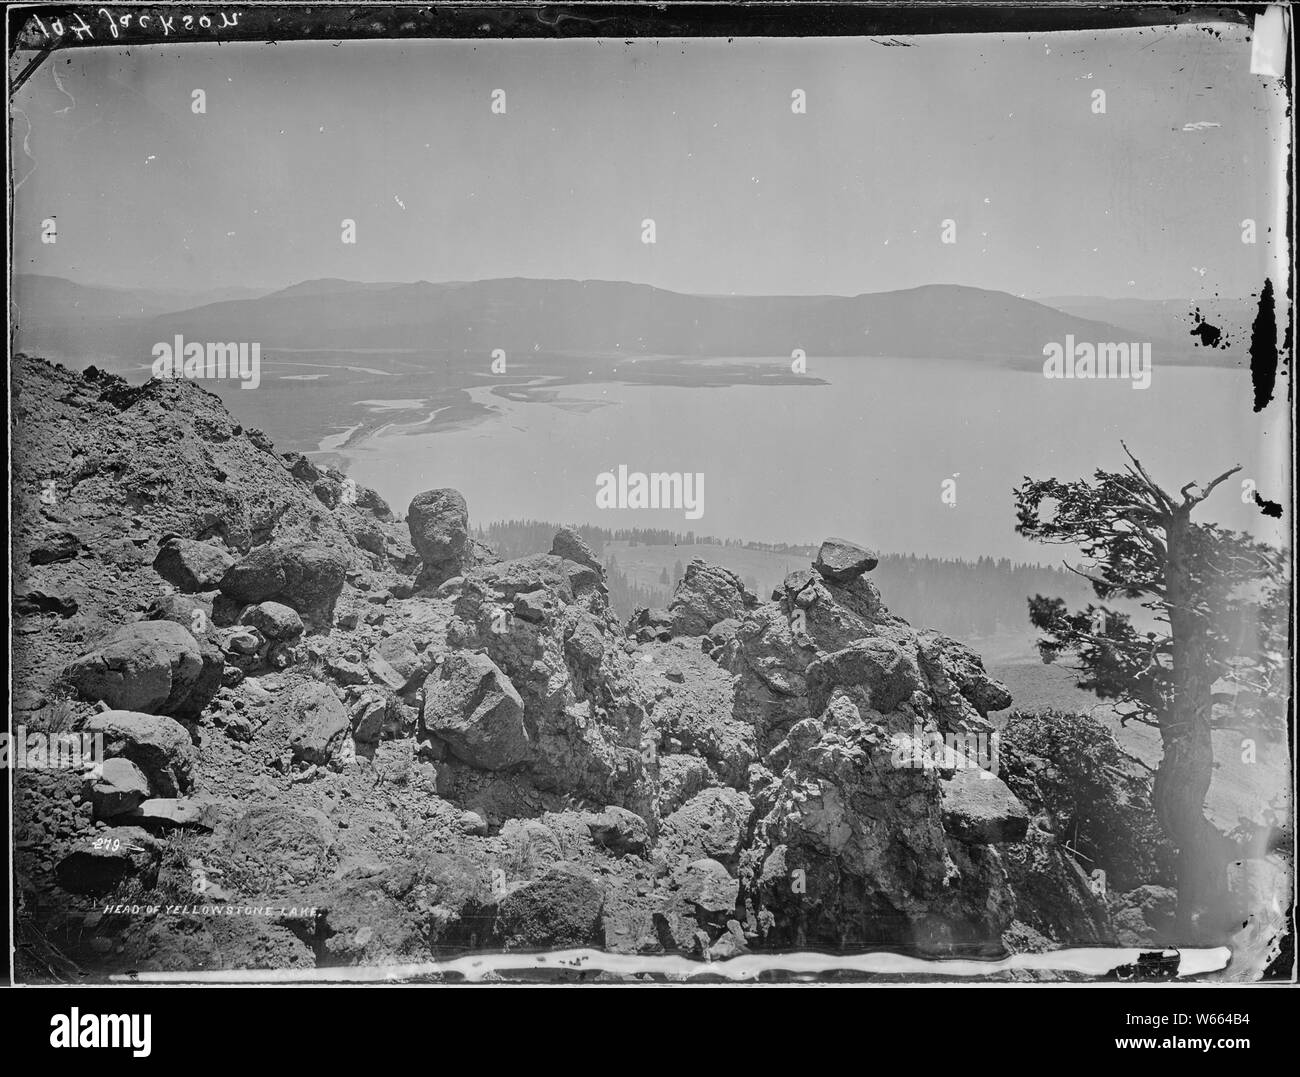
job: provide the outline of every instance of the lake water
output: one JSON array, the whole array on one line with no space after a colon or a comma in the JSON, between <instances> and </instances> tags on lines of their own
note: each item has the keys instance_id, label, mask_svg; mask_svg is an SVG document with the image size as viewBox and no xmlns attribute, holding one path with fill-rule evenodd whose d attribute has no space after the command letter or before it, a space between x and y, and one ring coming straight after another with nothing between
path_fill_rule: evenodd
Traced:
<instances>
[{"instance_id":1,"label":"lake water","mask_svg":"<svg viewBox=\"0 0 1300 1077\"><path fill-rule=\"evenodd\" d=\"M368 442L341 452L354 479L379 491L399 513L423 489L454 486L466 495L473 523L508 518L533 518L616 527L657 527L759 541L815 542L836 534L894 552L969 557L988 555L1054 563L1058 553L1015 536L1011 490L1025 475L1069 479L1123 467L1122 438L1171 494L1189 480L1207 480L1240 462L1243 472L1219 488L1197 516L1281 542L1286 529L1243 501L1240 478L1254 479L1264 497L1288 503L1286 404L1276 399L1262 417L1253 415L1248 370L1156 368L1149 389L1135 390L1126 381L1051 381L1039 373L965 362L843 358L809 360L809 373L828 384L712 388L594 383L564 386L555 400L507 400L482 387L470 391L476 401L494 408L493 418L431 433L406 433L389 426ZM703 517L688 521L681 510L599 509L596 504L597 475L623 465L631 471L703 473ZM943 502L944 481L952 479L955 505ZM789 359L773 360L771 368L788 370ZM321 448L332 448L344 439L332 437ZM375 399L376 412L393 402Z\"/></svg>"}]
</instances>

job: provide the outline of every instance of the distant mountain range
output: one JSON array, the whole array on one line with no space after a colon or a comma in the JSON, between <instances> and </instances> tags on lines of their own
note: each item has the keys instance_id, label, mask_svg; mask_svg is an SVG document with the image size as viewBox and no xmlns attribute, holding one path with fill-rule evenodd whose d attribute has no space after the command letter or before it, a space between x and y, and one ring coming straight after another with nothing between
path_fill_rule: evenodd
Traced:
<instances>
[{"instance_id":1,"label":"distant mountain range","mask_svg":"<svg viewBox=\"0 0 1300 1077\"><path fill-rule=\"evenodd\" d=\"M1186 340L1196 332L1204 342L1204 325L1220 332L1219 347L1236 352L1248 350L1251 330L1257 311L1257 298L1213 297L1198 300L1184 299L1145 300L1141 299L1119 299L1090 296L1039 297L1038 302L1078 317L1109 322L1145 334L1144 339Z\"/></svg>"},{"instance_id":2,"label":"distant mountain range","mask_svg":"<svg viewBox=\"0 0 1300 1077\"><path fill-rule=\"evenodd\" d=\"M49 323L76 317L125 319L147 317L221 301L249 299L265 294L265 290L242 287L228 287L204 291L194 290L147 289L79 284L63 278L33 274L16 274L13 279L12 303L26 320L36 323Z\"/></svg>"},{"instance_id":3,"label":"distant mountain range","mask_svg":"<svg viewBox=\"0 0 1300 1077\"><path fill-rule=\"evenodd\" d=\"M179 334L192 341L259 341L263 348L402 350L480 356L500 347L509 353L729 357L790 355L797 348L816 356L882 356L1004 361L1041 361L1043 345L1071 334L1080 342L1151 340L1158 363L1221 364L1231 361L1224 352L1194 346L1185 304L1180 326L1175 307L1132 307L1132 302L1074 298L1060 308L1001 292L956 285L935 285L855 296L695 296L633 283L513 278L470 282L363 283L334 279L308 281L266 295L206 296L202 305L187 305L181 294L84 286L59 278L19 274L13 280L17 350L75 356L101 354L147 358L152 344Z\"/></svg>"}]
</instances>

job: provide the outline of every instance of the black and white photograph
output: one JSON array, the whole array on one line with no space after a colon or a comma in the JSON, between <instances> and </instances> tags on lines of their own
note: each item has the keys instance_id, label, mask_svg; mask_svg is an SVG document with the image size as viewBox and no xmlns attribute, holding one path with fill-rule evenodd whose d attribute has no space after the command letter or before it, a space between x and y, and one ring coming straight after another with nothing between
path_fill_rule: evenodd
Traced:
<instances>
[{"instance_id":1,"label":"black and white photograph","mask_svg":"<svg viewBox=\"0 0 1300 1077\"><path fill-rule=\"evenodd\" d=\"M1292 10L1288 7L947 7L679 6L32 5L9 12L10 716L3 750L10 807L10 979L15 985L310 986L1166 985L1294 983ZM74 1013L40 1033L53 1047L106 1046L110 1030ZM1214 1028L1131 1028L1125 1036L1249 1037L1231 1018Z\"/></svg>"}]
</instances>

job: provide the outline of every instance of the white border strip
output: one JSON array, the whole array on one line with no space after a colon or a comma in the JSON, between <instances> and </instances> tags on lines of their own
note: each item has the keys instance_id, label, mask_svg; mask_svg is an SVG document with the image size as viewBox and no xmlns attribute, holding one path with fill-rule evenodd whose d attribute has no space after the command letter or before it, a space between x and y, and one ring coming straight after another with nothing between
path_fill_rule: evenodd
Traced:
<instances>
[{"instance_id":1,"label":"white border strip","mask_svg":"<svg viewBox=\"0 0 1300 1077\"><path fill-rule=\"evenodd\" d=\"M646 956L611 954L589 948L536 953L502 953L473 955L447 961L365 967L339 967L292 969L139 972L110 976L112 982L153 983L219 983L256 984L405 982L424 977L453 974L468 982L479 982L488 974L550 971L664 975L675 980L688 980L700 976L722 977L731 981L750 981L765 973L820 974L847 971L862 973L980 978L1007 971L1069 972L1100 978L1120 966L1136 964L1140 955L1154 951L1135 948L1082 948L1032 954L1019 954L997 961L958 959L927 960L889 952L844 956L808 952L773 955L743 955L723 961L703 962L680 956ZM1162 952L1178 956L1178 978L1226 969L1231 956L1229 947Z\"/></svg>"}]
</instances>

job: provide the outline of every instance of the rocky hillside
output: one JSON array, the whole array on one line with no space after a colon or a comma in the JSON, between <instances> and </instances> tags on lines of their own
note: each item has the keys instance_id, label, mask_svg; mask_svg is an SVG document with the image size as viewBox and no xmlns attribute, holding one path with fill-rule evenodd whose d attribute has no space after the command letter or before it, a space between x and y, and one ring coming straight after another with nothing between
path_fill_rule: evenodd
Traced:
<instances>
[{"instance_id":1,"label":"rocky hillside","mask_svg":"<svg viewBox=\"0 0 1300 1077\"><path fill-rule=\"evenodd\" d=\"M716 961L747 952L884 947L915 955L1000 957L1013 950L1113 942L1110 916L1041 816L1032 817L1001 780L937 760L925 767L931 735L988 733L987 713L1011 702L967 646L891 615L869 576L877 558L849 541L828 540L815 561L761 600L728 571L693 560L665 610L641 610L624 626L611 613L601 565L574 531L560 530L549 553L502 561L469 537L469 509L453 489L420 494L400 519L377 495L235 423L214 395L190 382L151 381L138 387L92 369L80 375L24 355L13 363L14 723L33 733L100 733L108 759L100 776L35 768L15 772L21 979L156 969L197 970L394 964L438 960L474 950L581 948Z\"/></svg>"}]
</instances>

